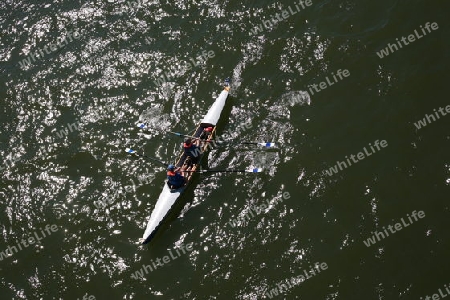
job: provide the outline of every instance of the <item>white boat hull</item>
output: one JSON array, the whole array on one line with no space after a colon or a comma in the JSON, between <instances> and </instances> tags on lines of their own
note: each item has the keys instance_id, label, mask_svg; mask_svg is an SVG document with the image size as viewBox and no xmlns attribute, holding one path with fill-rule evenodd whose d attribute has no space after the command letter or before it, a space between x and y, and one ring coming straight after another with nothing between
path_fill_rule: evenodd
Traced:
<instances>
[{"instance_id":1,"label":"white boat hull","mask_svg":"<svg viewBox=\"0 0 450 300\"><path fill-rule=\"evenodd\" d=\"M176 201L180 197L182 192L184 191L185 187L180 188L175 190L171 190L168 186L166 181L164 187L159 197L153 210L148 223L145 231L143 237L144 240L150 240L152 237L152 233L156 232L157 229Z\"/></svg>"},{"instance_id":2,"label":"white boat hull","mask_svg":"<svg viewBox=\"0 0 450 300\"><path fill-rule=\"evenodd\" d=\"M209 110L207 114L203 119L201 122L201 126L215 126L217 123L220 117L222 111L224 107L228 94L229 93L227 88L221 92L221 93L216 99L216 100Z\"/></svg>"}]
</instances>

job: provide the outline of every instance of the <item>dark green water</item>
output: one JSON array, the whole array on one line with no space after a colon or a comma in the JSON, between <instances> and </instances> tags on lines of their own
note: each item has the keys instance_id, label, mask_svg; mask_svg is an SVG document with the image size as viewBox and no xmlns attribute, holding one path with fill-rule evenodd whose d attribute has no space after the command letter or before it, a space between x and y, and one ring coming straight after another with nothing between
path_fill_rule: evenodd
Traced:
<instances>
[{"instance_id":1,"label":"dark green water","mask_svg":"<svg viewBox=\"0 0 450 300\"><path fill-rule=\"evenodd\" d=\"M316 1L268 29L252 35L253 29L290 6L295 11L295 3L282 2L196 1L191 3L154 1L135 6L113 1L7 1L0 4L1 180L0 252L17 247L21 240L35 235L39 241L0 260L0 299L81 299L90 295L98 299L269 299L267 293L288 279L304 274L316 262L327 264L327 269L299 284L283 289L277 299L419 299L436 293L450 282L449 238L450 116L443 116L418 130L414 123L450 104L447 94L449 63L449 3L445 1ZM268 152L258 148L221 147L210 152L204 167L234 169L261 165L267 171L260 175L215 174L199 176L157 238L148 246L137 245L165 179L164 167L127 155L123 150L129 146L165 161L175 161L182 141L161 131L191 132L220 91L225 77L232 77L232 91L217 131L232 133L234 141L275 141L281 146ZM437 22L439 28L381 59L376 53L429 22ZM388 146L330 176L326 172L338 162L362 151L377 140L386 140ZM367 247L363 241L408 217L414 211L424 211L425 217ZM193 249L140 278L130 277L138 270L192 242ZM307 99L308 86L330 79L341 68L351 74ZM270 200L272 205L233 227L228 223ZM188 70L181 67L203 51L213 51L214 56ZM135 127L142 114L151 119L152 128L144 132ZM81 34L61 47L53 46L70 32ZM154 81L165 72L170 75L169 82L158 88ZM237 132L240 124L250 121L253 128ZM47 47L47 52L34 59L29 55ZM109 201L105 208L96 208L94 201ZM45 226L57 225L57 231L45 231ZM138 184L141 176L148 176L147 184ZM288 200L280 197L285 191L292 195ZM30 59L31 65L23 66L23 59Z\"/></svg>"}]
</instances>

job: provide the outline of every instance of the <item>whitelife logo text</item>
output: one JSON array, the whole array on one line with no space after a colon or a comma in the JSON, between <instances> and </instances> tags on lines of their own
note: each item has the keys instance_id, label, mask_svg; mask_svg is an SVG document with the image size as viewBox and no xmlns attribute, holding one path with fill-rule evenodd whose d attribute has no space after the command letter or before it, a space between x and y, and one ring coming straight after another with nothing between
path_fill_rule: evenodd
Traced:
<instances>
[{"instance_id":1,"label":"whitelife logo text","mask_svg":"<svg viewBox=\"0 0 450 300\"><path fill-rule=\"evenodd\" d=\"M402 45L406 46L415 41L422 38L423 37L432 32L432 30L436 30L439 28L437 23L435 22L430 24L428 21L425 25L425 29L420 25L421 30L423 34L424 35L420 35L420 33L416 30L414 30L414 34L411 34L407 37L397 38L396 37L397 44L392 44L388 43L388 46L376 53L380 58L381 59L388 56L394 52L404 47Z\"/></svg>"},{"instance_id":2,"label":"whitelife logo text","mask_svg":"<svg viewBox=\"0 0 450 300\"><path fill-rule=\"evenodd\" d=\"M285 20L291 16L292 16L300 12L306 8L312 6L312 0L307 0L305 1L301 0L297 3L299 4L294 3L296 10L293 10L291 6L288 7L288 11L287 9L281 11L281 13L276 13L272 18L265 20L262 21L262 23L252 29L251 28L251 32L254 36L255 35L263 31L263 25L266 29L270 29L272 28L278 23Z\"/></svg>"},{"instance_id":3,"label":"whitelife logo text","mask_svg":"<svg viewBox=\"0 0 450 300\"><path fill-rule=\"evenodd\" d=\"M185 247L183 244L180 248L180 249L182 253L180 253L178 249L175 249L177 256L173 255L172 250L169 250L170 258L168 254L162 258L157 258L155 264L155 261L151 260L152 265L143 265L143 267L130 276L134 279L143 278L144 276L144 272L145 270L145 274L149 274L149 270L151 271L150 272L155 270L159 267L161 267L165 264L169 263L171 260L175 260L176 259L182 255L187 253L186 250L189 252L193 250L193 243L188 243Z\"/></svg>"},{"instance_id":4,"label":"whitelife logo text","mask_svg":"<svg viewBox=\"0 0 450 300\"><path fill-rule=\"evenodd\" d=\"M414 124L417 129L420 129L426 126L432 122L434 122L438 119L440 119L440 117L436 109L434 109L434 112L435 116L432 114L425 114L425 118L421 120ZM447 105L445 108L446 113L445 111L444 113L444 108L440 107L438 110L441 114L442 116L446 116L449 112L450 114L450 105Z\"/></svg>"},{"instance_id":5,"label":"whitelife logo text","mask_svg":"<svg viewBox=\"0 0 450 300\"><path fill-rule=\"evenodd\" d=\"M331 176L336 173L338 173L339 169L342 171L344 166L344 168L347 168L351 166L351 162L352 160L354 164L364 159L366 156L370 156L376 152L374 146L378 151L382 150L381 149L380 146L383 148L387 147L388 145L387 141L385 140L380 141L376 140L373 147L371 143L369 143L369 146L372 151L373 152L369 152L366 148L366 147L363 148L364 152L360 152L356 155L351 154L349 159L347 155L345 157L348 164L348 165L343 161L342 162L338 161L336 165L332 167L328 170L326 170L326 173L330 176Z\"/></svg>"},{"instance_id":6,"label":"whitelife logo text","mask_svg":"<svg viewBox=\"0 0 450 300\"><path fill-rule=\"evenodd\" d=\"M24 248L25 248L41 240L52 233L56 232L58 230L57 225L53 224L53 225L46 224L45 229L41 229L41 235L38 234L38 232L34 232L34 234L30 236L26 239L27 240L23 239L18 243L17 242L17 247L15 246L8 246L6 250L0 252L0 261L1 261L5 258L9 257L16 253L17 253ZM44 233L47 232L47 234Z\"/></svg>"},{"instance_id":7,"label":"whitelife logo text","mask_svg":"<svg viewBox=\"0 0 450 300\"><path fill-rule=\"evenodd\" d=\"M383 227L383 231L381 232L375 232L371 237L364 241L363 241L366 246L369 247L382 239L384 239L389 236L389 232L392 234L397 232L401 230L406 227L410 226L413 222L412 218L416 221L425 217L425 215L424 211L418 211L420 212L413 211L411 214L411 217L408 213L407 216L409 223L405 222L405 221L402 217L400 222L393 225L395 226L389 225L386 230L386 227Z\"/></svg>"},{"instance_id":8,"label":"whitelife logo text","mask_svg":"<svg viewBox=\"0 0 450 300\"><path fill-rule=\"evenodd\" d=\"M320 272L328 269L328 265L324 262L319 264L318 262L314 264L314 268L312 265L309 272L305 270L301 275L287 279L277 284L277 287L266 292L266 296L271 299L275 296L277 296L282 293L286 290L287 291L295 286L300 284L309 279L321 273Z\"/></svg>"},{"instance_id":9,"label":"whitelife logo text","mask_svg":"<svg viewBox=\"0 0 450 300\"><path fill-rule=\"evenodd\" d=\"M436 293L431 296L426 295L425 297L420 297L420 300L440 300L450 295L450 288L448 284L445 284L444 287L447 294L444 293L441 288L438 290L439 294L437 293Z\"/></svg>"}]
</instances>

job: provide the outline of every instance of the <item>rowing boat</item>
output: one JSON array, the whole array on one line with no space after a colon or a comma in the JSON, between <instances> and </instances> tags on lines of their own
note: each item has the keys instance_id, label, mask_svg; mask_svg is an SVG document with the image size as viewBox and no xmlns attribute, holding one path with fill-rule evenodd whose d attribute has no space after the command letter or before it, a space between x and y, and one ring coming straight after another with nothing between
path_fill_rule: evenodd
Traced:
<instances>
[{"instance_id":1,"label":"rowing boat","mask_svg":"<svg viewBox=\"0 0 450 300\"><path fill-rule=\"evenodd\" d=\"M171 188L166 180L163 189L151 214L142 238L142 244L148 244L155 235L157 231L167 216L169 215L172 208L191 182L195 173L200 166L201 161L204 154L208 149L210 143L214 138L216 131L216 127L225 104L230 89L229 82L226 80L224 89L215 101L197 127L193 135L193 137L201 139L201 143L199 156L194 164L182 151L175 165L183 170L189 171L185 177L186 181L184 185L178 188Z\"/></svg>"}]
</instances>

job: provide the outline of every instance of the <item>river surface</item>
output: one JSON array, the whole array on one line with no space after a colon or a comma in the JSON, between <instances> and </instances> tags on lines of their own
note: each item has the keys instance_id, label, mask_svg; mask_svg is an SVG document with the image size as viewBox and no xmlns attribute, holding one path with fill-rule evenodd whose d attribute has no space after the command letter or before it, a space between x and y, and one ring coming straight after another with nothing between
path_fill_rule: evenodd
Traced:
<instances>
[{"instance_id":1,"label":"river surface","mask_svg":"<svg viewBox=\"0 0 450 300\"><path fill-rule=\"evenodd\" d=\"M450 177L450 102L447 92L450 67L449 1L399 0L314 0L307 2L269 1L129 1L9 0L0 2L0 179L0 299L309 299L423 299L427 296L450 294L445 287L450 283L449 195ZM263 174L210 173L198 175L153 242L144 246L138 244L166 177L163 165L125 153L127 146L165 162L175 162L183 140L166 132L191 133L219 94L226 77L231 77L231 90L217 130L228 142L211 150L201 166L205 169L240 169L263 166ZM275 142L278 146L270 149L238 143L248 141ZM142 131L135 125L144 119L150 126Z\"/></svg>"}]
</instances>

